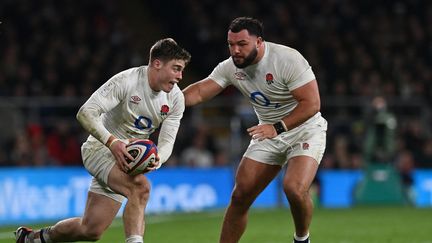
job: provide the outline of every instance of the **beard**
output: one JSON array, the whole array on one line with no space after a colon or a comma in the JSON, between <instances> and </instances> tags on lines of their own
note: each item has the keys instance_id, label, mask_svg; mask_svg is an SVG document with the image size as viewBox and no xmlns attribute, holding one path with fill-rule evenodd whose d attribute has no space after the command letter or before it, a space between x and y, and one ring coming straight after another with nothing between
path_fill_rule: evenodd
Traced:
<instances>
[{"instance_id":1,"label":"beard","mask_svg":"<svg viewBox=\"0 0 432 243\"><path fill-rule=\"evenodd\" d=\"M243 62L236 61L232 56L231 56L233 60L234 65L238 68L244 68L252 64L255 59L256 58L258 53L257 51L258 50L254 48L249 55L244 58Z\"/></svg>"}]
</instances>

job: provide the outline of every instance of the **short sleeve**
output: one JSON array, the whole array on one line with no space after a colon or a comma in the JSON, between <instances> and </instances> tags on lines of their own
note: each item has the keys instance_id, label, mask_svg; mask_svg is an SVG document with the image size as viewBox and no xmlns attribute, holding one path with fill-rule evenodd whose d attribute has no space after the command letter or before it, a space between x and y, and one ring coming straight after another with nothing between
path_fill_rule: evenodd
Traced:
<instances>
[{"instance_id":1,"label":"short sleeve","mask_svg":"<svg viewBox=\"0 0 432 243\"><path fill-rule=\"evenodd\" d=\"M230 85L231 85L231 82L228 76L227 75L229 67L229 59L226 60L218 64L209 76L208 79L212 79L213 80L223 88L225 88Z\"/></svg>"},{"instance_id":2,"label":"short sleeve","mask_svg":"<svg viewBox=\"0 0 432 243\"><path fill-rule=\"evenodd\" d=\"M283 76L286 77L286 82L289 89L292 90L302 86L307 83L315 79L315 76L313 72L311 67L305 58L297 51L295 51L294 55L292 55L286 67L284 67Z\"/></svg>"}]
</instances>

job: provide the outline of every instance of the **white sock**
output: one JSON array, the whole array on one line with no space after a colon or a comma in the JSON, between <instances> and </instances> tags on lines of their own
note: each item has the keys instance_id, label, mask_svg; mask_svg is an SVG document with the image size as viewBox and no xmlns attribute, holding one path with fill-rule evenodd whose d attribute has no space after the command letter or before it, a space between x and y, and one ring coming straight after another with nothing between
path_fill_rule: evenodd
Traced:
<instances>
[{"instance_id":1,"label":"white sock","mask_svg":"<svg viewBox=\"0 0 432 243\"><path fill-rule=\"evenodd\" d=\"M294 239L298 241L303 241L309 238L309 232L304 236L300 237L295 234L297 233L294 233Z\"/></svg>"},{"instance_id":2,"label":"white sock","mask_svg":"<svg viewBox=\"0 0 432 243\"><path fill-rule=\"evenodd\" d=\"M139 235L129 235L131 236L127 237L126 242L127 243L143 243L143 237Z\"/></svg>"}]
</instances>

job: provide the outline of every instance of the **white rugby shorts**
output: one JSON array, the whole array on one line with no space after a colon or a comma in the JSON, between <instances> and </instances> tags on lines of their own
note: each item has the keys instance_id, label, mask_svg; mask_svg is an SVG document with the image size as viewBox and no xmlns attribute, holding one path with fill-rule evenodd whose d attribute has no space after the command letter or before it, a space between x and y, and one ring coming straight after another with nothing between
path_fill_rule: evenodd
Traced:
<instances>
[{"instance_id":1,"label":"white rugby shorts","mask_svg":"<svg viewBox=\"0 0 432 243\"><path fill-rule=\"evenodd\" d=\"M93 177L92 182L90 186L90 191L98 194L104 195L118 202L122 203L125 198L123 195L114 192L108 185L108 177L111 170L115 164L115 159L110 150L104 145L98 141L90 141L88 140L82 145L81 150L83 162L84 166L87 170Z\"/></svg>"},{"instance_id":2,"label":"white rugby shorts","mask_svg":"<svg viewBox=\"0 0 432 243\"><path fill-rule=\"evenodd\" d=\"M246 157L262 163L273 165L279 165L283 166L291 158L302 155L314 158L318 164L320 163L324 153L326 145L326 141L327 121L318 113L301 125L291 130L280 134L274 138L260 141L252 139L244 155Z\"/></svg>"}]
</instances>

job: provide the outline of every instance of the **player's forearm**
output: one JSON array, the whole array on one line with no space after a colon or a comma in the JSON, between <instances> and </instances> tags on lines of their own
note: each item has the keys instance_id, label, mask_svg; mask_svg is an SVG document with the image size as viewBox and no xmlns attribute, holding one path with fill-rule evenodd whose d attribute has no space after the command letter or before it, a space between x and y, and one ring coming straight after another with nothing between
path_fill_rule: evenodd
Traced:
<instances>
[{"instance_id":1,"label":"player's forearm","mask_svg":"<svg viewBox=\"0 0 432 243\"><path fill-rule=\"evenodd\" d=\"M110 133L103 125L101 119L101 112L97 108L90 106L86 103L79 110L76 116L77 120L79 121L83 128L102 143L106 145L110 142L109 140L113 141L114 137Z\"/></svg>"},{"instance_id":2,"label":"player's forearm","mask_svg":"<svg viewBox=\"0 0 432 243\"><path fill-rule=\"evenodd\" d=\"M320 104L319 100L317 101L300 101L298 104L290 114L282 119L288 131L300 125L306 121L320 111Z\"/></svg>"},{"instance_id":3,"label":"player's forearm","mask_svg":"<svg viewBox=\"0 0 432 243\"><path fill-rule=\"evenodd\" d=\"M185 104L186 106L190 106L198 104L206 101L209 100L221 92L224 88L219 85L218 83L211 79L207 78L190 85L183 90L183 92L185 99Z\"/></svg>"},{"instance_id":4,"label":"player's forearm","mask_svg":"<svg viewBox=\"0 0 432 243\"><path fill-rule=\"evenodd\" d=\"M199 85L195 84L191 84L193 85L190 85L183 90L183 92L185 99L185 106L192 106L200 103L203 102L203 97L202 99Z\"/></svg>"}]
</instances>

